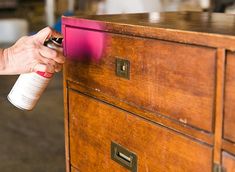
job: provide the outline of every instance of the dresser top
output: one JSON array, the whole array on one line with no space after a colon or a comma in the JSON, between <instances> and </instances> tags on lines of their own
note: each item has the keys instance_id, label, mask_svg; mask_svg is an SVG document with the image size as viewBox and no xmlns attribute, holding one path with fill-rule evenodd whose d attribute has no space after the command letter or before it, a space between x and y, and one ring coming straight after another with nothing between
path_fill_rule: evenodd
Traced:
<instances>
[{"instance_id":1,"label":"dresser top","mask_svg":"<svg viewBox=\"0 0 235 172\"><path fill-rule=\"evenodd\" d=\"M231 14L213 13L187 12L165 12L163 13L154 12L150 13L131 14L101 15L82 15L71 17L63 17L63 24L67 25L71 25L83 28L84 27L91 29L101 30L109 32L113 32L122 34L133 35L144 37L148 37L161 39L179 42L203 45L205 46L230 49L231 50L235 50L235 16ZM102 27L96 28L91 28L94 26L86 23L84 26L85 21L89 23L88 21L96 23L102 25Z\"/></svg>"}]
</instances>

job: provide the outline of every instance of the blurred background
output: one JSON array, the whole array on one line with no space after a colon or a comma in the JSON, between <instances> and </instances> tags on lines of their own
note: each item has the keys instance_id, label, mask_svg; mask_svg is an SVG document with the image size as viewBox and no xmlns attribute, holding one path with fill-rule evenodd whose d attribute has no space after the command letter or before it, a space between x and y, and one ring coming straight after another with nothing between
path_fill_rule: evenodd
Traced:
<instances>
[{"instance_id":1,"label":"blurred background","mask_svg":"<svg viewBox=\"0 0 235 172\"><path fill-rule=\"evenodd\" d=\"M30 112L25 112L16 108L7 101L6 97L12 87L18 76L0 76L0 172L65 172L64 143L63 101L63 95L62 74L60 73L55 76L42 96L36 108ZM60 19L61 15L75 15L79 13L96 14L105 14L122 13L175 11L199 11L235 13L235 9L234 0L43 0L0 0L0 48L5 48L11 46L19 38L24 35L31 35L48 25L60 32Z\"/></svg>"}]
</instances>

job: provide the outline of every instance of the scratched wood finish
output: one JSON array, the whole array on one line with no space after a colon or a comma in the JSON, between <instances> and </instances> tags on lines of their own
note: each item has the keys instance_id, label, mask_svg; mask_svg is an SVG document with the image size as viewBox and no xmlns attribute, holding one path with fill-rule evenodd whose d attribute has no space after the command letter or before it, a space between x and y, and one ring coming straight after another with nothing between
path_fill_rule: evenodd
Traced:
<instances>
[{"instance_id":1,"label":"scratched wood finish","mask_svg":"<svg viewBox=\"0 0 235 172\"><path fill-rule=\"evenodd\" d=\"M234 142L235 142L235 101L235 53L228 52L227 55L226 77L225 86L225 104L224 123L224 138L225 138Z\"/></svg>"},{"instance_id":2,"label":"scratched wood finish","mask_svg":"<svg viewBox=\"0 0 235 172\"><path fill-rule=\"evenodd\" d=\"M92 89L80 84L75 81L70 81L70 79L67 83L67 87L78 91L90 96L92 96L97 98L101 101L106 102L112 105L121 109L124 109L129 112L132 112L141 116L147 120L152 121L160 125L167 126L167 127L180 133L188 136L203 143L205 143L209 145L213 145L214 143L214 134L212 133L203 132L200 130L198 130L187 125L183 125L180 123L170 120L169 119L155 113L147 112L147 111L121 101L117 101L117 99L113 97L108 96L94 89Z\"/></svg>"},{"instance_id":3,"label":"scratched wood finish","mask_svg":"<svg viewBox=\"0 0 235 172\"><path fill-rule=\"evenodd\" d=\"M223 156L222 163L225 170L226 168L226 172L235 172L235 156L232 155L225 152L223 152Z\"/></svg>"},{"instance_id":4,"label":"scratched wood finish","mask_svg":"<svg viewBox=\"0 0 235 172\"><path fill-rule=\"evenodd\" d=\"M168 12L160 13L155 12L151 13L146 13L126 14L118 15L120 14L108 15L82 15L70 17L66 17L71 20L75 19L75 20L80 18L85 19L96 21L101 21L104 23L120 25L126 24L129 25L133 25L136 27L140 26L143 27L160 28L171 29L175 31L186 31L211 34L217 34L222 35L235 36L235 31L234 29L235 25L234 21L235 17L234 15L229 15L217 13L212 13L190 12ZM225 26L227 27L221 27L221 25ZM145 30L142 31L145 32Z\"/></svg>"},{"instance_id":5,"label":"scratched wood finish","mask_svg":"<svg viewBox=\"0 0 235 172\"><path fill-rule=\"evenodd\" d=\"M196 172L203 171L210 171L211 169L212 148L193 141L187 138L165 128L148 122L136 116L103 103L99 101L77 93L73 91L69 91L69 99L70 105L69 109L70 113L70 138L71 164L82 172L93 172L95 168L98 171L128 171L110 159L110 145L112 140L124 146L128 149L136 153L138 157L138 170L143 172L146 171L169 171L167 172L186 171Z\"/></svg>"},{"instance_id":6,"label":"scratched wood finish","mask_svg":"<svg viewBox=\"0 0 235 172\"><path fill-rule=\"evenodd\" d=\"M165 115L173 119L211 132L212 127L213 111L214 107L215 75L215 50L207 48L180 44L163 41L154 40L110 34L105 35L107 44L102 59L98 62L79 62L73 61L69 62L67 71L70 79L84 84L88 87L96 89L110 96L145 109ZM130 61L130 80L126 80L116 76L115 73L116 68L115 63L117 57ZM69 43L66 48L70 49ZM72 54L67 55L72 57ZM76 37L80 35L73 35ZM177 52L171 50L177 50Z\"/></svg>"},{"instance_id":7,"label":"scratched wood finish","mask_svg":"<svg viewBox=\"0 0 235 172\"><path fill-rule=\"evenodd\" d=\"M231 50L235 50L235 38L234 40L235 32L235 16L233 15L213 13L187 12L168 12L164 13L152 13L134 14L112 15L94 15L90 16L88 15L84 15L69 17L63 17L63 23L67 25L71 25L71 21L73 21L72 26L80 27L84 19L88 20L97 24L105 25L105 27L100 30L104 31L129 35L137 35L143 37L155 38L160 39L179 42L191 44L203 45L204 46L225 48ZM94 29L91 24L86 27L89 29Z\"/></svg>"},{"instance_id":8,"label":"scratched wood finish","mask_svg":"<svg viewBox=\"0 0 235 172\"><path fill-rule=\"evenodd\" d=\"M235 139L234 131L235 127L234 106L235 70L235 16L233 15L186 12L180 13L172 13L133 14L96 16L63 17L64 50L65 55L71 55L66 51L70 49L71 43L66 41L69 32L74 29L104 34L105 40L104 49L101 60L96 62L67 60L65 65L64 72L66 159L67 172L69 172L71 164L77 167L82 166L82 171L111 171L101 169L103 164L105 169L108 165L117 169L112 171L125 171L122 167L108 158L108 146L113 138L125 146L138 153L141 161L139 169L146 170L145 162L150 169L156 166L156 162L160 162L157 167L158 171L212 171L212 163L221 164L227 172L234 171ZM131 75L130 80L115 77L115 59L116 55L131 61ZM69 88L90 96L82 96L78 93L71 93L67 95ZM148 140L148 145L144 139L137 138L137 134ZM145 158L150 154L154 154L154 159ZM84 160L90 160L93 169L86 165L90 162ZM71 168L72 172L80 171L80 169ZM126 133L129 126L131 134ZM98 115L98 120L94 119L94 115ZM177 164L174 170L172 164ZM119 129L120 125L126 129ZM73 97L67 101L68 96ZM204 157L199 156L198 153L202 154ZM99 162L95 162L95 156ZM134 144L131 139L136 140ZM89 57L89 53L84 55ZM223 67L224 59L226 63ZM85 148L80 150L79 147Z\"/></svg>"}]
</instances>

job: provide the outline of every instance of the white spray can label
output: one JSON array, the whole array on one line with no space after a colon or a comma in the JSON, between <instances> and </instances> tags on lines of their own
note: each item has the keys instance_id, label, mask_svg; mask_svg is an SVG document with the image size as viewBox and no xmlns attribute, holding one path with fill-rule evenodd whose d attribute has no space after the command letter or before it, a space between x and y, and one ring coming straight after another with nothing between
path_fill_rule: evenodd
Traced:
<instances>
[{"instance_id":1,"label":"white spray can label","mask_svg":"<svg viewBox=\"0 0 235 172\"><path fill-rule=\"evenodd\" d=\"M7 97L10 102L15 106L23 110L32 110L35 106L39 99L41 95L44 91L47 86L53 75L52 73L40 72L39 70L38 72L22 74L19 77ZM61 47L62 39L63 38L52 38L44 44L50 48L55 49L59 47Z\"/></svg>"}]
</instances>

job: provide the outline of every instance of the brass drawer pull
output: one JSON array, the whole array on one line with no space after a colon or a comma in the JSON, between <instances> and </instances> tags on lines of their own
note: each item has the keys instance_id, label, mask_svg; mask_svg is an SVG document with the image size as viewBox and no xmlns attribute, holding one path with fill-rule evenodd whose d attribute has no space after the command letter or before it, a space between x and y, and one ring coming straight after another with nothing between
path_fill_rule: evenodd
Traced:
<instances>
[{"instance_id":1,"label":"brass drawer pull","mask_svg":"<svg viewBox=\"0 0 235 172\"><path fill-rule=\"evenodd\" d=\"M128 79L130 79L130 63L129 61L124 59L116 58L116 75L123 78Z\"/></svg>"},{"instance_id":2,"label":"brass drawer pull","mask_svg":"<svg viewBox=\"0 0 235 172\"><path fill-rule=\"evenodd\" d=\"M131 152L125 148L118 144L113 142L111 142L111 159L115 161L124 167L128 169L132 172L137 172L137 157L135 153Z\"/></svg>"}]
</instances>

